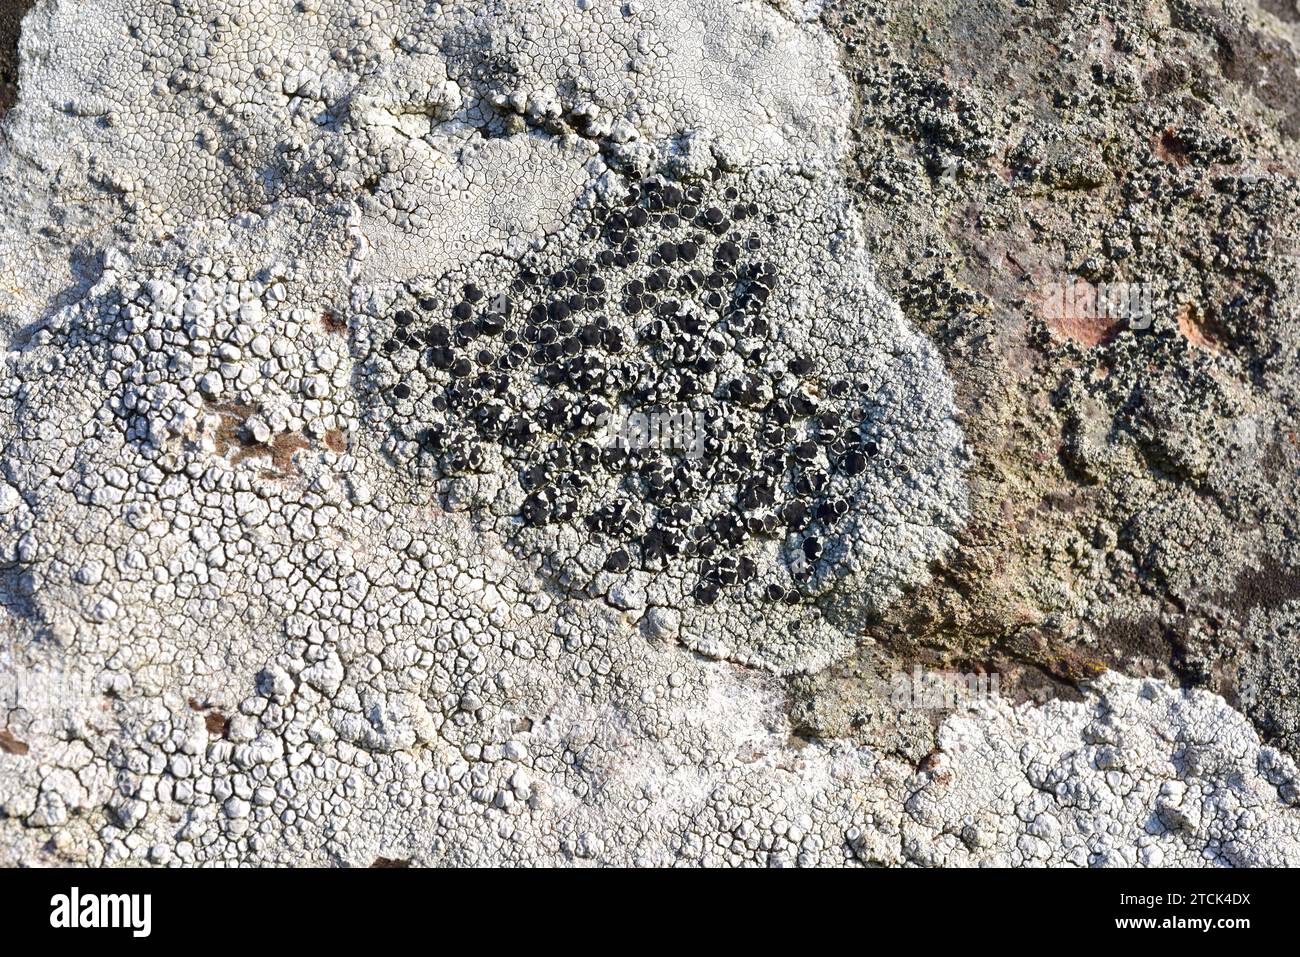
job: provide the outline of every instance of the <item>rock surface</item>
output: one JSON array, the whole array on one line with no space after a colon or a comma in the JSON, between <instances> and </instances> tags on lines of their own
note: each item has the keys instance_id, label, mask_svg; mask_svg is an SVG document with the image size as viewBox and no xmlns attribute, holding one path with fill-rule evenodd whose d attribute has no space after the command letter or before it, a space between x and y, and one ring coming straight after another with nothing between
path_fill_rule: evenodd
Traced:
<instances>
[{"instance_id":1,"label":"rock surface","mask_svg":"<svg viewBox=\"0 0 1300 957\"><path fill-rule=\"evenodd\" d=\"M1297 22L1287 3L843 2L494 0L465 4L248 3L40 0L21 23L19 94L0 124L0 421L0 862L23 863L853 864L1274 865L1300 862L1294 682L1300 595L1296 532ZM1152 305L1138 322L1060 316L1047 291L1076 281L1140 284ZM894 693L911 669L997 673L996 693L937 703Z\"/></svg>"}]
</instances>

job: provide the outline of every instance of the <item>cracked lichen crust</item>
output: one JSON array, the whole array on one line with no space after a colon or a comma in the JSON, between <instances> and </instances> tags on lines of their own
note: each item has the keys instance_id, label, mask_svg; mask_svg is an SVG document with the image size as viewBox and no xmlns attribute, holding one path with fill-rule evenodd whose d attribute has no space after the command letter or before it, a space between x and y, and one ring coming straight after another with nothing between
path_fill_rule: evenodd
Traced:
<instances>
[{"instance_id":1,"label":"cracked lichen crust","mask_svg":"<svg viewBox=\"0 0 1300 957\"><path fill-rule=\"evenodd\" d=\"M1 583L15 676L9 724L21 738L86 736L107 720L124 776L92 811L22 757L3 791L9 824L65 833L77 857L110 860L363 860L403 836L388 855L467 861L690 856L683 818L738 761L732 726L780 726L776 686L733 670L739 664L780 672L823 666L853 647L857 617L890 603L946 548L964 510L961 439L943 366L876 286L839 168L849 94L820 29L762 5L486 4L366 12L301 4L255 17L220 10L121 4L114 17L43 5L23 41L26 97L11 114L7 175L40 179L30 159L55 137L76 145L55 176L81 182L94 197L76 224L82 285L20 315L0 383L8 545ZM592 723L607 722L626 747L604 756L580 741ZM668 419L667 434L601 436L621 423ZM643 782L641 799L608 801L606 784L629 774ZM48 214L32 202L8 215L6 239ZM639 837L627 809L648 802L658 823ZM598 843L562 836L576 813ZM37 271L11 262L19 285L39 290ZM75 38L92 66L55 55ZM694 781L688 793L658 792L676 777ZM55 674L61 690L42 699L41 676Z\"/></svg>"},{"instance_id":2,"label":"cracked lichen crust","mask_svg":"<svg viewBox=\"0 0 1300 957\"><path fill-rule=\"evenodd\" d=\"M943 367L874 284L853 210L838 178L848 97L831 48L819 30L766 7L705 3L650 9L633 4L490 3L367 13L300 5L256 20L238 13L173 10L89 19L51 6L25 43L34 98L15 111L13 141L31 150L57 132L75 140L86 178L116 197L128 216L122 256L146 259L187 217L248 222L247 205L305 202L344 218L334 254L255 256L220 256L217 279L282 272L317 277L286 307L332 315L348 348L322 375L298 375L282 343L272 370L246 349L257 338L187 292L111 305L133 312L132 331L168 331L160 311L181 306L200 355L150 372L145 402L164 402L179 436L192 424L174 403L211 396L237 433L276 395L284 417L325 421L324 432L355 432L340 414L312 415L339 390L382 399L390 413L364 416L367 435L387 432L392 494L408 500L406 479L434 488L439 505L497 519L498 531L563 590L599 597L706 653L787 672L823 666L852 647L858 617L887 605L945 549L964 512L961 440ZM678 421L675 445L600 451L592 426L610 418ZM67 70L50 51L72 39L105 57L93 70ZM101 316L83 315L62 348L100 335ZM153 433L135 446L148 461L163 447ZM264 303L239 302L239 317Z\"/></svg>"},{"instance_id":3,"label":"cracked lichen crust","mask_svg":"<svg viewBox=\"0 0 1300 957\"><path fill-rule=\"evenodd\" d=\"M394 4L40 3L22 37L22 100L8 115L0 178L22 198L0 216L0 241L35 252L4 260L8 347L0 379L0 599L4 616L0 831L6 861L369 863L381 857L431 863L938 863L989 860L1109 863L1126 848L1154 846L1172 863L1293 857L1295 769L1218 699L1114 681L1097 701L1035 716L996 703L946 725L944 754L919 770L867 749L793 739L779 672L819 667L850 649L861 615L890 602L945 549L964 512L961 440L943 367L875 284L839 170L850 96L828 37L789 6L729 2ZM705 431L699 448L595 446L593 398L615 413L687 416ZM1207 811L1151 829L1163 786ZM1119 707L1134 715L1129 739L1101 744L1090 738Z\"/></svg>"},{"instance_id":4,"label":"cracked lichen crust","mask_svg":"<svg viewBox=\"0 0 1300 957\"><path fill-rule=\"evenodd\" d=\"M89 208L63 214L60 236L125 217L135 235L167 233L195 217L229 215L289 196L356 198L370 244L379 249L369 274L384 279L442 273L487 251L518 255L540 234L561 227L591 175L588 163L601 154L629 164L651 164L666 144L682 144L681 162L717 157L734 166L777 164L832 169L842 156L850 97L831 42L817 27L792 21L764 4L703 0L645 3L501 0L466 4L298 2L144 4L117 0L85 12L54 3L37 6L22 37L25 99L9 123L13 150L53 180L91 183L100 190ZM24 201L38 207L56 200L44 189ZM53 157L45 146L55 138L74 147Z\"/></svg>"}]
</instances>

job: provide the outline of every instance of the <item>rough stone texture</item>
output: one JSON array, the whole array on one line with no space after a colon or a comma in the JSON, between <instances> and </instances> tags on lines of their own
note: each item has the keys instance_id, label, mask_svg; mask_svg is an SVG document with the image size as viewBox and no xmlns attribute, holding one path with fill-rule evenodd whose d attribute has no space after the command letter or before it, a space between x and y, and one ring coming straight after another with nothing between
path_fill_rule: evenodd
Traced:
<instances>
[{"instance_id":1,"label":"rough stone texture","mask_svg":"<svg viewBox=\"0 0 1300 957\"><path fill-rule=\"evenodd\" d=\"M1294 392L1296 294L1295 20L1284 8L1142 3L767 3L720 0L344 4L44 0L23 21L20 99L0 129L0 336L0 655L0 859L7 863L433 863L1270 865L1300 861L1294 698L1296 584ZM1149 330L1052 324L1041 307L1044 287L1069 276L1155 283L1158 303ZM900 707L876 679L915 664L1000 670L1010 695L950 708ZM609 447L601 426L643 411L704 424L699 449Z\"/></svg>"},{"instance_id":2,"label":"rough stone texture","mask_svg":"<svg viewBox=\"0 0 1300 957\"><path fill-rule=\"evenodd\" d=\"M1151 2L977 3L831 3L823 19L844 44L846 68L860 90L854 173L881 282L945 356L972 451L970 523L932 584L873 624L859 657L804 684L799 720L812 733L842 735L881 723L859 677L893 667L898 657L936 667L978 663L1003 672L1018 696L1038 700L1065 694L1106 668L1210 688L1244 709L1269 739L1294 750L1298 697L1282 693L1300 636L1284 623L1300 594L1297 545L1297 315L1300 310L1300 180L1296 121L1297 15L1293 4ZM1074 279L1151 283L1155 305L1149 329L1053 323L1042 301L1046 286ZM1261 696L1262 680L1280 693Z\"/></svg>"}]
</instances>

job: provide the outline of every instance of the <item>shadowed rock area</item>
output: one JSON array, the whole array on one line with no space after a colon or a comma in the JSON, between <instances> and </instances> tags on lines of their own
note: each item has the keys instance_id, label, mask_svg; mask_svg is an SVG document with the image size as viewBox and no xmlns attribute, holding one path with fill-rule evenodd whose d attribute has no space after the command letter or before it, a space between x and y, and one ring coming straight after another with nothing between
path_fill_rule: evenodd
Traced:
<instances>
[{"instance_id":1,"label":"shadowed rock area","mask_svg":"<svg viewBox=\"0 0 1300 957\"><path fill-rule=\"evenodd\" d=\"M32 6L33 0L0 0L0 117L4 114L17 99L18 87L18 61L17 50L21 19L24 13Z\"/></svg>"}]
</instances>

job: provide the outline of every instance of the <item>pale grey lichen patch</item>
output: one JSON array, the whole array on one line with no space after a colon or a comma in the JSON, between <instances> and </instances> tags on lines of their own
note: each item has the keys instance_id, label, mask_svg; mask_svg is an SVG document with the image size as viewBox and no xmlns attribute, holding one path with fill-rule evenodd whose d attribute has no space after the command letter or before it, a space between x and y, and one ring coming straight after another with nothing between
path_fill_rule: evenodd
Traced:
<instances>
[{"instance_id":1,"label":"pale grey lichen patch","mask_svg":"<svg viewBox=\"0 0 1300 957\"><path fill-rule=\"evenodd\" d=\"M1296 768L1290 759L1272 747L1262 747L1248 720L1208 692L1175 692L1155 680L1137 681L1110 674L1100 682L1095 699L1079 704L1056 702L1038 709L995 705L996 719L978 713L951 718L940 730L937 753L923 765L922 785L909 795L902 853L920 864L962 865L986 862L1088 866L1278 866L1295 860L1298 850ZM971 795L998 793L992 804L971 799Z\"/></svg>"},{"instance_id":2,"label":"pale grey lichen patch","mask_svg":"<svg viewBox=\"0 0 1300 957\"><path fill-rule=\"evenodd\" d=\"M130 216L123 248L157 239L192 215L218 216L296 195L338 209L348 224L335 238L341 273L293 304L304 310L339 312L344 276L349 284L352 358L365 360L387 317L373 314L393 289L426 290L472 273L487 288L508 286L525 257L533 270L555 261L597 211L653 174L684 185L726 181L728 188L662 235L690 245L706 269L656 269L653 249L638 256L637 237L605 242L620 257L643 263L588 312L617 312L648 281L668 324L712 322L710 369L680 385L701 395L691 410L717 442L743 448L757 427L784 432L764 446L775 457L758 490L739 488L744 460L695 474L713 505L686 515L682 501L668 529L669 505L642 516L636 539L534 542L564 586L605 596L637 617L646 608L680 609L685 642L710 654L791 671L823 665L852 646L853 626L832 628L800 602L859 593L849 615L881 608L943 551L963 512L960 440L943 371L929 346L909 330L875 285L847 195L837 183L849 100L832 48L816 27L763 6L687 2L672 8L564 3L395 8L359 16L327 5L274 11L254 24L250 16L132 12L91 21L51 7L27 44L34 95L14 113L16 154L61 133L78 143L87 180L117 194ZM211 362L190 381L148 382L151 403L205 398L221 422L260 401L251 363L236 371ZM656 402L689 371L676 340L652 361ZM742 542L718 522L763 527L768 552L710 557ZM759 330L741 329L729 314L740 296L771 295ZM73 38L95 54L91 70L67 70L49 51ZM721 300L708 318L687 314L702 304L669 299L683 280ZM475 466L490 481L518 482L523 463L517 460ZM731 626L722 612L698 613L724 588L740 583ZM357 373L362 392L393 377L390 367L367 364ZM829 404L832 387L849 415L815 420L803 405ZM285 383L313 403L325 397L319 376ZM725 415L757 402L764 417L744 429ZM740 265L734 205L751 211ZM647 348L634 322L641 305L622 324L627 347ZM630 563L627 581L595 580L609 561L615 574ZM497 494L494 515L510 518L509 488ZM644 469L621 493L645 496ZM264 416L250 416L248 427L266 444ZM472 403L459 412L467 418L490 410ZM240 272L266 270L268 263L245 261ZM762 237L770 242L762 259L750 255ZM644 467L681 468L681 457ZM593 502L612 489L587 488Z\"/></svg>"},{"instance_id":3,"label":"pale grey lichen patch","mask_svg":"<svg viewBox=\"0 0 1300 957\"><path fill-rule=\"evenodd\" d=\"M96 16L54 3L37 6L23 40L24 87L31 91L9 119L12 151L38 167L11 171L32 186L55 179L92 184L101 192L92 208L69 215L62 231L98 233L125 214L137 236L171 230L196 216L228 215L291 195L356 197L375 252L372 275L386 279L453 268L485 250L514 254L539 234L559 226L590 173L587 163L598 150L629 163L647 163L667 143L682 141L733 164L779 163L832 169L841 157L850 97L829 39L813 25L793 22L764 5L692 0L666 4L485 2L470 4L386 3L359 12L345 3L272 3L233 10L217 3L161 8L118 0ZM74 146L53 158L43 144L56 140ZM52 201L42 189L28 201L39 206ZM75 65L60 53L77 49Z\"/></svg>"}]
</instances>

